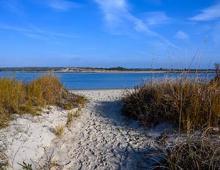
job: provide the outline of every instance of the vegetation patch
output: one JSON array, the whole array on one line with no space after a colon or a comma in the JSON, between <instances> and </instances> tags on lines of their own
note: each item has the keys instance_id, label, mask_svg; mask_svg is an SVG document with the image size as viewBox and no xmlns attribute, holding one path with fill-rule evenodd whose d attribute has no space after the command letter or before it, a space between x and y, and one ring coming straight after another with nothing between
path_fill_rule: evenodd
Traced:
<instances>
[{"instance_id":1,"label":"vegetation patch","mask_svg":"<svg viewBox=\"0 0 220 170\"><path fill-rule=\"evenodd\" d=\"M24 114L28 113L34 115L35 115L44 107L48 105L55 105L67 110L70 110L77 107L81 107L85 105L86 101L84 97L76 95L72 93L65 89L61 83L58 78L52 75L46 75L35 80L27 84L19 81L4 78L0 79L0 128L7 126L12 117L13 114Z\"/></svg>"},{"instance_id":2,"label":"vegetation patch","mask_svg":"<svg viewBox=\"0 0 220 170\"><path fill-rule=\"evenodd\" d=\"M160 169L179 170L183 169L192 170L215 170L219 169L220 165L220 141L212 136L200 136L200 137L193 135L194 136L190 136L183 140L181 140L174 145L165 149L161 151L162 155L161 157L163 158L158 165L151 169Z\"/></svg>"},{"instance_id":3,"label":"vegetation patch","mask_svg":"<svg viewBox=\"0 0 220 170\"><path fill-rule=\"evenodd\" d=\"M64 133L65 129L65 126L63 125L57 125L54 129L54 133L57 137L61 137Z\"/></svg>"},{"instance_id":4,"label":"vegetation patch","mask_svg":"<svg viewBox=\"0 0 220 170\"><path fill-rule=\"evenodd\" d=\"M178 79L180 80L165 80L161 82L152 82L136 88L132 91L128 91L128 92L123 99L123 105L122 112L126 115L134 118L140 121L143 125L148 126L153 126L161 122L169 122L179 127L182 131L189 132L193 130L210 127L219 127L220 123L220 84L218 78L210 82L206 82L198 80Z\"/></svg>"},{"instance_id":5,"label":"vegetation patch","mask_svg":"<svg viewBox=\"0 0 220 170\"><path fill-rule=\"evenodd\" d=\"M73 110L69 112L68 112L67 116L67 120L66 125L68 127L70 127L71 124L75 117L76 118L80 116L80 109L78 110L74 110L73 112Z\"/></svg>"}]
</instances>

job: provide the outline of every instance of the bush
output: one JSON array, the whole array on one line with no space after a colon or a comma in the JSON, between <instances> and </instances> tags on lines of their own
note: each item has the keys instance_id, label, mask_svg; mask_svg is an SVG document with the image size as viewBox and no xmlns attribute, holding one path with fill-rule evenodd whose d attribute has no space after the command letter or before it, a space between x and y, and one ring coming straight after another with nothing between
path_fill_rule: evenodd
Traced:
<instances>
[{"instance_id":1,"label":"bush","mask_svg":"<svg viewBox=\"0 0 220 170\"><path fill-rule=\"evenodd\" d=\"M168 122L172 123L180 128L181 130L189 132L192 130L214 126L219 126L220 110L220 87L218 82L214 81L211 83L206 82L202 82L198 80L193 80L182 79L178 80L165 80L162 82L152 82L136 88L132 91L128 92L123 99L123 105L122 112L126 115L134 118L139 120L143 125L149 126L153 126L161 122Z\"/></svg>"},{"instance_id":2,"label":"bush","mask_svg":"<svg viewBox=\"0 0 220 170\"><path fill-rule=\"evenodd\" d=\"M23 83L19 81L7 79L6 78L0 79L0 128L7 126L12 117L13 114L20 114L29 113L34 115L43 107L47 105L53 105L58 106L64 109L71 109L75 107L80 107L87 101L84 97L72 94L65 89L60 82L56 77L51 75L47 75L42 77L27 84Z\"/></svg>"}]
</instances>

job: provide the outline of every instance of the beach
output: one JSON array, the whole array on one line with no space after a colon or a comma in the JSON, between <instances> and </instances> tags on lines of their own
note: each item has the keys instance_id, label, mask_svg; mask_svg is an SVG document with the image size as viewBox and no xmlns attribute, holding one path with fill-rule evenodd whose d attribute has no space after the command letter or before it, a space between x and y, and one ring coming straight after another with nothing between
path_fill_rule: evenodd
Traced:
<instances>
[{"instance_id":1,"label":"beach","mask_svg":"<svg viewBox=\"0 0 220 170\"><path fill-rule=\"evenodd\" d=\"M158 0L83 0L0 0L1 21L0 26L0 140L0 170L159 170L211 170L220 169L220 0L210 0L184 1L172 0L168 1Z\"/></svg>"},{"instance_id":2,"label":"beach","mask_svg":"<svg viewBox=\"0 0 220 170\"><path fill-rule=\"evenodd\" d=\"M31 163L35 170L54 161L59 169L134 169L143 169L148 167L153 163L150 160L146 161L145 154L150 152L157 144L155 140L168 126L164 125L150 130L143 129L136 121L128 119L121 114L121 104L120 99L126 91L121 89L119 90L77 90L71 91L77 94L85 96L90 102L80 112L80 116L76 118L68 128L65 128L65 132L61 138L56 137L51 130L55 125L64 124L67 119L67 112L56 108L52 108L49 110L45 110L41 116L37 117L26 116L20 117L11 122L10 126L5 129L0 130L0 135L5 137L0 142L4 144L4 152L10 164L10 169L18 169L22 167L17 163L27 162L26 163Z\"/></svg>"}]
</instances>

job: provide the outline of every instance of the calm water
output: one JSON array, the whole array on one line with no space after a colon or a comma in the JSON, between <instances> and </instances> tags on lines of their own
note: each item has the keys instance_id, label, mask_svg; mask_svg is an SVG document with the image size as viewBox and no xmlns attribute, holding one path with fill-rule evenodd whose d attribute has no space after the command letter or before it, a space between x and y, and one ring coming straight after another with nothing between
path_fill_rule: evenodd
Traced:
<instances>
[{"instance_id":1,"label":"calm water","mask_svg":"<svg viewBox=\"0 0 220 170\"><path fill-rule=\"evenodd\" d=\"M153 79L173 78L177 78L183 75L176 73L171 73L167 74L161 73L55 73L55 75L59 78L66 88L71 89L110 89L127 88L131 88L142 83L147 82ZM0 72L0 77L4 77L13 78L26 82L30 81L39 77L40 76L44 75L47 73L37 72ZM210 79L214 77L214 74L196 74L192 73L187 75L189 78L193 78L197 77L203 79Z\"/></svg>"}]
</instances>

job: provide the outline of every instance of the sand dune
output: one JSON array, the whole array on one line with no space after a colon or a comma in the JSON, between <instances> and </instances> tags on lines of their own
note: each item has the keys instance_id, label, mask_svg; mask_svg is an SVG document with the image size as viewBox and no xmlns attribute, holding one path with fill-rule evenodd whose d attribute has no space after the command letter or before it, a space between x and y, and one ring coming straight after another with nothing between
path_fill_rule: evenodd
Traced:
<instances>
[{"instance_id":1,"label":"sand dune","mask_svg":"<svg viewBox=\"0 0 220 170\"><path fill-rule=\"evenodd\" d=\"M120 99L125 90L91 90L85 91L81 91L73 91L75 93L86 96L89 100L89 102L85 108L81 110L81 114L80 117L76 118L70 127L66 128L63 137L59 138L54 135L51 129L58 124L65 124L67 117L67 112L55 108L46 111L42 116L35 118L31 118L28 116L17 119L7 128L0 131L1 136L5 134L3 142L6 144L5 152L8 157L11 169L18 169L22 167L18 163L26 162L32 164L33 169L39 169L39 167L47 166L52 163L57 165L56 169L83 169L87 170L98 169L145 169L149 167L152 162L148 159L150 161L146 161L146 153L150 153L156 145L154 138L160 135L164 128L151 131L140 128L137 122L125 118L120 112L121 104Z\"/></svg>"}]
</instances>

